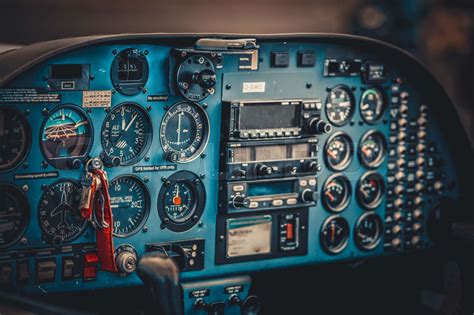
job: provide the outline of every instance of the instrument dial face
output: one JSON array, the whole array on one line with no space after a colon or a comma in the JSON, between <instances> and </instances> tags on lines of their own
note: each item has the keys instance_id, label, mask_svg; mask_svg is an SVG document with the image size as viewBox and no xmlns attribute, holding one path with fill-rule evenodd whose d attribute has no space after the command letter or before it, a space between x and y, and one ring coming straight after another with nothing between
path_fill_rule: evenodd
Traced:
<instances>
[{"instance_id":1,"label":"instrument dial face","mask_svg":"<svg viewBox=\"0 0 474 315\"><path fill-rule=\"evenodd\" d=\"M170 186L167 190L164 195L165 199L164 200L165 206L164 204L165 211L170 220L177 223L181 223L188 220L193 215L194 209L196 205L196 197L190 184L186 182L176 182Z\"/></svg>"},{"instance_id":2,"label":"instrument dial face","mask_svg":"<svg viewBox=\"0 0 474 315\"><path fill-rule=\"evenodd\" d=\"M374 209L379 206L382 201L385 190L385 186L384 181L382 177L379 173L373 172L368 172L363 175L359 182L357 186L357 196L360 203L364 208L369 209Z\"/></svg>"},{"instance_id":3,"label":"instrument dial face","mask_svg":"<svg viewBox=\"0 0 474 315\"><path fill-rule=\"evenodd\" d=\"M385 100L384 95L379 89L375 88L371 88L364 91L361 97L360 108L360 112L362 117L367 123L372 124L377 122L383 117L385 110Z\"/></svg>"},{"instance_id":4,"label":"instrument dial face","mask_svg":"<svg viewBox=\"0 0 474 315\"><path fill-rule=\"evenodd\" d=\"M28 224L30 211L26 197L20 189L15 186L8 184L0 184L0 248L8 247L18 241L18 240L23 234Z\"/></svg>"},{"instance_id":5,"label":"instrument dial face","mask_svg":"<svg viewBox=\"0 0 474 315\"><path fill-rule=\"evenodd\" d=\"M371 250L375 248L380 242L382 233L382 221L378 215L374 213L365 213L360 217L356 226L355 233L355 237L356 243L358 247L364 250Z\"/></svg>"},{"instance_id":6,"label":"instrument dial face","mask_svg":"<svg viewBox=\"0 0 474 315\"><path fill-rule=\"evenodd\" d=\"M128 237L138 232L144 225L148 217L150 209L150 198L145 186L139 179L133 176L121 176L116 178L109 183L109 189L111 202L111 206L113 213L113 235L119 237Z\"/></svg>"},{"instance_id":7,"label":"instrument dial face","mask_svg":"<svg viewBox=\"0 0 474 315\"><path fill-rule=\"evenodd\" d=\"M330 91L327 99L325 108L326 110L326 115L328 119L333 125L338 126L342 126L348 123L351 119L354 113L355 107L354 97L352 93L348 87L340 85L335 87Z\"/></svg>"},{"instance_id":8,"label":"instrument dial face","mask_svg":"<svg viewBox=\"0 0 474 315\"><path fill-rule=\"evenodd\" d=\"M85 227L87 221L82 216L80 212L79 205L82 191L82 187L78 182L70 180L61 180L49 186L44 192L40 200L38 213L40 226L47 241L56 245L74 240L81 234Z\"/></svg>"},{"instance_id":9,"label":"instrument dial face","mask_svg":"<svg viewBox=\"0 0 474 315\"><path fill-rule=\"evenodd\" d=\"M347 221L341 216L336 215L330 217L325 221L321 230L320 237L321 242L323 249L327 252L331 254L335 254L339 253L345 249L348 243L349 233L349 226Z\"/></svg>"},{"instance_id":10,"label":"instrument dial face","mask_svg":"<svg viewBox=\"0 0 474 315\"><path fill-rule=\"evenodd\" d=\"M359 156L361 160L362 164L369 168L375 168L381 165L385 158L386 154L386 141L384 135L378 131L373 130L368 132L363 136L359 145Z\"/></svg>"},{"instance_id":11,"label":"instrument dial face","mask_svg":"<svg viewBox=\"0 0 474 315\"><path fill-rule=\"evenodd\" d=\"M149 71L149 66L144 52L140 50L131 48L122 51L116 55L112 64L110 73L112 82L117 91L124 95L128 96L137 94L142 90L148 79Z\"/></svg>"},{"instance_id":12,"label":"instrument dial face","mask_svg":"<svg viewBox=\"0 0 474 315\"><path fill-rule=\"evenodd\" d=\"M41 149L46 159L52 164L60 168L66 168L64 161L75 158L85 158L89 151L92 143L92 126L90 121L85 112L77 106L68 105L64 105L52 111L43 123L41 130Z\"/></svg>"},{"instance_id":13,"label":"instrument dial face","mask_svg":"<svg viewBox=\"0 0 474 315\"><path fill-rule=\"evenodd\" d=\"M197 223L204 209L206 196L203 183L196 174L186 171L181 171L175 173L166 179L159 193L158 200L158 212L162 222L162 228L167 228L173 231L179 232L187 230Z\"/></svg>"},{"instance_id":14,"label":"instrument dial face","mask_svg":"<svg viewBox=\"0 0 474 315\"><path fill-rule=\"evenodd\" d=\"M30 147L31 141L31 129L25 117L18 111L12 108L2 108L0 111L0 171L7 171L13 169L23 161Z\"/></svg>"},{"instance_id":15,"label":"instrument dial face","mask_svg":"<svg viewBox=\"0 0 474 315\"><path fill-rule=\"evenodd\" d=\"M330 169L340 171L345 169L349 165L352 160L354 150L352 141L350 137L345 133L339 132L330 137L326 143L325 148L325 157L327 165Z\"/></svg>"},{"instance_id":16,"label":"instrument dial face","mask_svg":"<svg viewBox=\"0 0 474 315\"><path fill-rule=\"evenodd\" d=\"M160 141L166 156L170 161L182 163L189 162L195 159L204 151L208 141L209 133L209 120L206 112L197 104L186 102L173 105L166 113L162 121L160 131Z\"/></svg>"},{"instance_id":17,"label":"instrument dial face","mask_svg":"<svg viewBox=\"0 0 474 315\"><path fill-rule=\"evenodd\" d=\"M146 152L151 142L152 134L152 130L150 118L144 110L139 106L135 104L123 104L114 108L107 116L102 126L101 137L102 146L105 154L109 157L119 157L121 161L121 165L131 165L141 159Z\"/></svg>"},{"instance_id":18,"label":"instrument dial face","mask_svg":"<svg viewBox=\"0 0 474 315\"><path fill-rule=\"evenodd\" d=\"M327 209L334 212L341 212L346 208L350 201L351 192L351 188L349 180L344 175L337 174L328 178L325 183L323 187L323 202Z\"/></svg>"}]
</instances>

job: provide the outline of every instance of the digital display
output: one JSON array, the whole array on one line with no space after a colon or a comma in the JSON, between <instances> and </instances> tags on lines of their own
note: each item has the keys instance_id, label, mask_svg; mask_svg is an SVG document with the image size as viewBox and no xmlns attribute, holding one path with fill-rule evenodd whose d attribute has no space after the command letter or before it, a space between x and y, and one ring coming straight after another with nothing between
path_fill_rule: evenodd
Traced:
<instances>
[{"instance_id":1,"label":"digital display","mask_svg":"<svg viewBox=\"0 0 474 315\"><path fill-rule=\"evenodd\" d=\"M261 103L257 104L247 104L241 107L240 108L240 130L261 129L292 128L300 126L298 125L299 118L298 104L289 104L283 105L280 103Z\"/></svg>"},{"instance_id":2,"label":"digital display","mask_svg":"<svg viewBox=\"0 0 474 315\"><path fill-rule=\"evenodd\" d=\"M268 184L270 183L256 183L248 184L248 197L259 196L272 195L281 194L294 193L294 181L282 181L280 182L274 183Z\"/></svg>"},{"instance_id":3,"label":"digital display","mask_svg":"<svg viewBox=\"0 0 474 315\"><path fill-rule=\"evenodd\" d=\"M241 162L239 163L251 161L252 159L251 148L249 147L240 147L234 149L234 157L233 157L235 162Z\"/></svg>"},{"instance_id":4,"label":"digital display","mask_svg":"<svg viewBox=\"0 0 474 315\"><path fill-rule=\"evenodd\" d=\"M53 65L50 65L50 79L57 80L68 80L81 79L82 77L83 72L83 68L81 64L57 64Z\"/></svg>"},{"instance_id":5,"label":"digital display","mask_svg":"<svg viewBox=\"0 0 474 315\"><path fill-rule=\"evenodd\" d=\"M292 146L292 158L297 159L301 159L311 157L310 150L310 146L308 143L305 143L301 144L296 144Z\"/></svg>"},{"instance_id":6,"label":"digital display","mask_svg":"<svg viewBox=\"0 0 474 315\"><path fill-rule=\"evenodd\" d=\"M274 146L267 146L257 147L255 148L256 158L257 161L265 161L278 160L282 160L286 159L287 155L287 147L283 145L276 145Z\"/></svg>"}]
</instances>

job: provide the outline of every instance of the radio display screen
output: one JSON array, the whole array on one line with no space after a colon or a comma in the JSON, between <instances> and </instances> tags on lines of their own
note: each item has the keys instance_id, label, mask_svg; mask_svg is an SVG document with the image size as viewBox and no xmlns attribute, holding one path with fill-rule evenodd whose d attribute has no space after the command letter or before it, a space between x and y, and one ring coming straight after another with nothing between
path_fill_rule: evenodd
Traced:
<instances>
[{"instance_id":1,"label":"radio display screen","mask_svg":"<svg viewBox=\"0 0 474 315\"><path fill-rule=\"evenodd\" d=\"M281 194L294 193L294 181L284 181L272 183L254 183L248 184L248 196L251 197L271 195Z\"/></svg>"},{"instance_id":2,"label":"radio display screen","mask_svg":"<svg viewBox=\"0 0 474 315\"><path fill-rule=\"evenodd\" d=\"M259 103L255 104L247 104L241 107L240 108L240 130L263 129L292 128L299 127L299 104L287 104L283 105L280 103Z\"/></svg>"}]
</instances>

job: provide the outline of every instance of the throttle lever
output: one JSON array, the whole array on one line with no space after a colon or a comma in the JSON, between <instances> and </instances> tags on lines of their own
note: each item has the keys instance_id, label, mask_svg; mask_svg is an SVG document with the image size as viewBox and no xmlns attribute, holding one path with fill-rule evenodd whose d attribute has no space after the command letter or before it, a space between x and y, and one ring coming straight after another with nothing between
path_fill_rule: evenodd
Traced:
<instances>
[{"instance_id":1,"label":"throttle lever","mask_svg":"<svg viewBox=\"0 0 474 315\"><path fill-rule=\"evenodd\" d=\"M151 308L150 313L157 313L167 315L183 315L183 307L180 284L179 277L179 270L174 260L160 253L155 252L151 252L145 254L140 260L138 264L137 273L140 278L146 287L149 288L152 295L154 304L156 308Z\"/></svg>"}]
</instances>

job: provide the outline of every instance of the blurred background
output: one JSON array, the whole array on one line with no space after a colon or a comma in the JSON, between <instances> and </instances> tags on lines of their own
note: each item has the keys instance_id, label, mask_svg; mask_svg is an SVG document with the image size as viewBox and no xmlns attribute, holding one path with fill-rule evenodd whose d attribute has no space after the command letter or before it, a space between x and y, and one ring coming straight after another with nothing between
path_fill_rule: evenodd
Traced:
<instances>
[{"instance_id":1,"label":"blurred background","mask_svg":"<svg viewBox=\"0 0 474 315\"><path fill-rule=\"evenodd\" d=\"M474 137L474 0L236 0L194 0L152 1L134 0L69 0L65 1L1 0L0 5L0 43L4 46L13 46L66 37L99 34L150 32L177 32L258 33L324 32L356 34L381 39L408 50L422 60L446 87L453 97L465 128L470 136L472 145Z\"/></svg>"}]
</instances>

